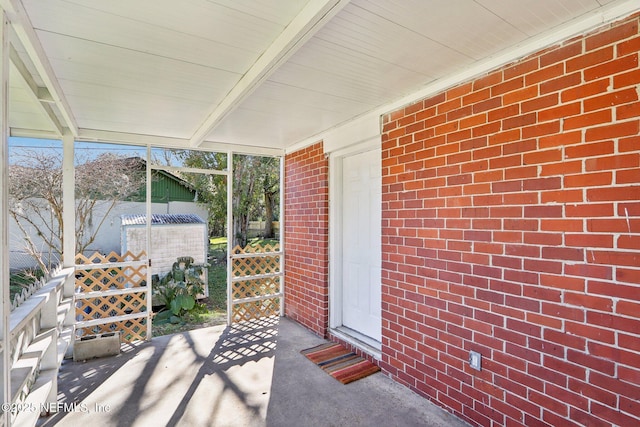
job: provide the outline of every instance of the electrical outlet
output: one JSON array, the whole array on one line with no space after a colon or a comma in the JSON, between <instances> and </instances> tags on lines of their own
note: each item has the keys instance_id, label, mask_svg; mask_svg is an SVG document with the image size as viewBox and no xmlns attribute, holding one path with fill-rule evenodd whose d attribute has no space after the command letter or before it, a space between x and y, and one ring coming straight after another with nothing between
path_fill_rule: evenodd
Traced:
<instances>
[{"instance_id":1,"label":"electrical outlet","mask_svg":"<svg viewBox=\"0 0 640 427\"><path fill-rule=\"evenodd\" d=\"M481 361L482 357L480 353L474 351L470 351L469 359L469 363L471 368L479 371L481 370Z\"/></svg>"}]
</instances>

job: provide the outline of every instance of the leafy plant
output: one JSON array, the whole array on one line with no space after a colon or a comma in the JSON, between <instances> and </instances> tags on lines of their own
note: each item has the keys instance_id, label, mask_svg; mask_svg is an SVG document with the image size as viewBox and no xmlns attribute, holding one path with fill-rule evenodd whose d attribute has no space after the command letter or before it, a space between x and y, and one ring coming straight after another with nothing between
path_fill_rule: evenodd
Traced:
<instances>
[{"instance_id":1,"label":"leafy plant","mask_svg":"<svg viewBox=\"0 0 640 427\"><path fill-rule=\"evenodd\" d=\"M179 317L192 310L197 307L197 299L204 291L205 283L202 278L203 269L209 265L195 264L193 257L178 257L170 272L153 285L153 292L158 298L173 315Z\"/></svg>"}]
</instances>

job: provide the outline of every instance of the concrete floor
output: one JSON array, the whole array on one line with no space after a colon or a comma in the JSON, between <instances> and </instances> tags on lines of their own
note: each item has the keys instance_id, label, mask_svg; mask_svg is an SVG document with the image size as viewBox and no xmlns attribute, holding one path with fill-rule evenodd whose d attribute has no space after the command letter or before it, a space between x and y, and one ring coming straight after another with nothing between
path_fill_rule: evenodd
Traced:
<instances>
[{"instance_id":1,"label":"concrete floor","mask_svg":"<svg viewBox=\"0 0 640 427\"><path fill-rule=\"evenodd\" d=\"M175 426L324 426L409 426L460 427L468 425L380 373L375 374L347 385L342 384L321 370L298 352L303 349L322 343L322 339L286 318L273 318L226 327L220 326L155 338L151 342L125 348L119 356L82 362L64 361L59 380L60 413L40 420L41 426Z\"/></svg>"}]
</instances>

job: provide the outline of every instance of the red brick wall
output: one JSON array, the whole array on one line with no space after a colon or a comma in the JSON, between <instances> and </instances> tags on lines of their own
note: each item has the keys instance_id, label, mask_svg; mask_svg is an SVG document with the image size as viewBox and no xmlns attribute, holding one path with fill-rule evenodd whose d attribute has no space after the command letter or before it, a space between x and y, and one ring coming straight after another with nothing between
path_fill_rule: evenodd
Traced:
<instances>
[{"instance_id":1,"label":"red brick wall","mask_svg":"<svg viewBox=\"0 0 640 427\"><path fill-rule=\"evenodd\" d=\"M328 161L324 155L322 142L296 152L285 157L285 307L285 314L309 328L321 336L325 336L328 328Z\"/></svg>"},{"instance_id":2,"label":"red brick wall","mask_svg":"<svg viewBox=\"0 0 640 427\"><path fill-rule=\"evenodd\" d=\"M640 425L640 85L638 15L542 52L385 116L383 134L383 367L394 378L477 426L591 425ZM468 368L469 350L479 351L483 356L481 373Z\"/></svg>"}]
</instances>

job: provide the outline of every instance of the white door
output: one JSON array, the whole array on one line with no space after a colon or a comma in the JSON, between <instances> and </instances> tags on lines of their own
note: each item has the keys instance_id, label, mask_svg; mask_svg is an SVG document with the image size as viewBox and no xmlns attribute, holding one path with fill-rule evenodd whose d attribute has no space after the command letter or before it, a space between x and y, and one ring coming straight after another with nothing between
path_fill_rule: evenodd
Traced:
<instances>
[{"instance_id":1,"label":"white door","mask_svg":"<svg viewBox=\"0 0 640 427\"><path fill-rule=\"evenodd\" d=\"M342 199L343 214L342 229L342 252L343 258L342 273L342 325L380 342L381 340L381 150L378 149L343 157L343 178Z\"/></svg>"}]
</instances>

